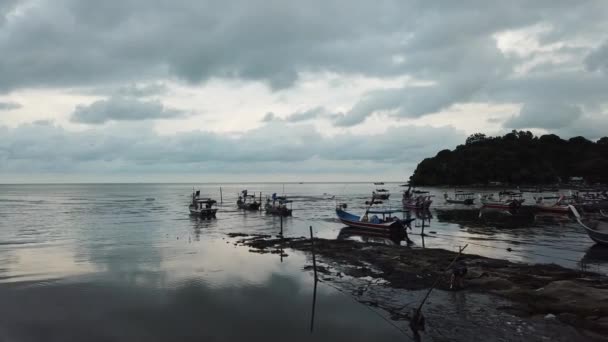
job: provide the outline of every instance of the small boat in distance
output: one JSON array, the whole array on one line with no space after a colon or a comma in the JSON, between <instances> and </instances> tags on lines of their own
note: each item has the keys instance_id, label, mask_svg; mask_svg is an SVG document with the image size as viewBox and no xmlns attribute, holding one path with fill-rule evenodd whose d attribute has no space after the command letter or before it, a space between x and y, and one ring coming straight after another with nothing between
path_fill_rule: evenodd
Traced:
<instances>
[{"instance_id":1,"label":"small boat in distance","mask_svg":"<svg viewBox=\"0 0 608 342\"><path fill-rule=\"evenodd\" d=\"M383 189L377 189L376 191L372 193L374 199L384 200L388 200L390 196L389 190Z\"/></svg>"},{"instance_id":2,"label":"small boat in distance","mask_svg":"<svg viewBox=\"0 0 608 342\"><path fill-rule=\"evenodd\" d=\"M237 205L239 209L254 211L256 211L260 209L261 203L256 200L255 193L253 195L249 194L247 190L243 190L239 196L238 200L237 201Z\"/></svg>"},{"instance_id":3,"label":"small boat in distance","mask_svg":"<svg viewBox=\"0 0 608 342\"><path fill-rule=\"evenodd\" d=\"M189 210L191 215L195 215L204 218L215 218L218 209L214 207L217 201L210 198L200 198L200 190L196 190L198 191L193 191L192 196L192 200L189 206Z\"/></svg>"},{"instance_id":4,"label":"small boat in distance","mask_svg":"<svg viewBox=\"0 0 608 342\"><path fill-rule=\"evenodd\" d=\"M386 183L382 182L374 182L374 185L383 185Z\"/></svg>"},{"instance_id":5,"label":"small boat in distance","mask_svg":"<svg viewBox=\"0 0 608 342\"><path fill-rule=\"evenodd\" d=\"M444 193L444 198L447 203L456 204L473 205L475 201L475 193L459 191L456 191L453 198L449 197L448 193Z\"/></svg>"},{"instance_id":6,"label":"small boat in distance","mask_svg":"<svg viewBox=\"0 0 608 342\"><path fill-rule=\"evenodd\" d=\"M601 245L608 246L608 219L604 218L595 219L585 218L581 217L577 210L573 205L569 205L570 210L571 210L579 224L585 229L588 235L592 240Z\"/></svg>"},{"instance_id":7,"label":"small boat in distance","mask_svg":"<svg viewBox=\"0 0 608 342\"><path fill-rule=\"evenodd\" d=\"M292 208L288 208L287 205L293 202L287 199L286 196L277 196L276 193L273 193L272 198L266 198L265 210L267 214L279 216L292 216Z\"/></svg>"}]
</instances>

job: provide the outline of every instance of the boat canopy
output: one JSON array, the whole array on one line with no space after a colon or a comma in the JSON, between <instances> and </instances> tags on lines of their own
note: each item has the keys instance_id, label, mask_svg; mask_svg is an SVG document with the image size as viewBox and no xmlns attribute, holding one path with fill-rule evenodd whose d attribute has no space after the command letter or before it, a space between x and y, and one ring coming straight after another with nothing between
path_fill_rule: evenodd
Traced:
<instances>
[{"instance_id":1,"label":"boat canopy","mask_svg":"<svg viewBox=\"0 0 608 342\"><path fill-rule=\"evenodd\" d=\"M403 210L397 209L393 210L389 209L378 209L376 210L368 210L367 213L370 214L389 214L400 212L408 212Z\"/></svg>"},{"instance_id":2,"label":"boat canopy","mask_svg":"<svg viewBox=\"0 0 608 342\"><path fill-rule=\"evenodd\" d=\"M211 198L208 198L204 199L197 199L196 201L199 203L216 203L216 200L210 199Z\"/></svg>"}]
</instances>

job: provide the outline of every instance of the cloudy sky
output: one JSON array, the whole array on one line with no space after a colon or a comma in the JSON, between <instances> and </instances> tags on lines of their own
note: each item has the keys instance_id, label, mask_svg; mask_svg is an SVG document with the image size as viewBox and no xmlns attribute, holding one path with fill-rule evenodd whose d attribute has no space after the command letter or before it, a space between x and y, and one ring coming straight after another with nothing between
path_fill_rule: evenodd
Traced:
<instances>
[{"instance_id":1,"label":"cloudy sky","mask_svg":"<svg viewBox=\"0 0 608 342\"><path fill-rule=\"evenodd\" d=\"M0 0L0 182L145 181L259 181L406 180L421 159L461 143L471 133L502 134L513 129L528 129L539 134L550 132L566 137L582 135L592 140L608 134L608 6L605 1L536 0L495 2L482 0L451 1L381 0L374 1L176 0Z\"/></svg>"}]
</instances>

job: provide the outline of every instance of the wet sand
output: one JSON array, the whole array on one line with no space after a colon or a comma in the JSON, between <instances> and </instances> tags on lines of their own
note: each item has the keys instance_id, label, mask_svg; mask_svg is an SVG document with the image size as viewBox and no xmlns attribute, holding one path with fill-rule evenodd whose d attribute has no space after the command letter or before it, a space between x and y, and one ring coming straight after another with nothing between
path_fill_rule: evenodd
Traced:
<instances>
[{"instance_id":1,"label":"wet sand","mask_svg":"<svg viewBox=\"0 0 608 342\"><path fill-rule=\"evenodd\" d=\"M459 258L468 268L464 289L459 292L488 294L507 301L497 309L525 318L548 320L554 319L562 324L569 325L591 340L608 335L608 278L599 274L568 269L554 264L538 264L530 265L472 255L465 252ZM315 252L324 264L317 269L325 281L337 280L344 276L356 278L382 279L386 287L414 291L428 289L439 278L437 290L449 291L450 273L447 269L458 253L441 249L424 249L363 243L347 240L315 239ZM251 252L285 254L286 248L310 253L311 249L310 238L273 238L267 235L230 234L229 235L237 240L237 244L249 247ZM409 319L410 313L393 309L390 313L394 319ZM368 304L389 308L391 304L378 302Z\"/></svg>"}]
</instances>

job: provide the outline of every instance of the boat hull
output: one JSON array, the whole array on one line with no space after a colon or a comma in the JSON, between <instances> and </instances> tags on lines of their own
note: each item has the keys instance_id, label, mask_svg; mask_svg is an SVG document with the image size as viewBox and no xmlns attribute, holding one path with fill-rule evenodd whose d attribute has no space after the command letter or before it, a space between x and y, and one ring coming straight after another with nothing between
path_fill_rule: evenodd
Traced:
<instances>
[{"instance_id":1,"label":"boat hull","mask_svg":"<svg viewBox=\"0 0 608 342\"><path fill-rule=\"evenodd\" d=\"M551 206L535 205L534 207L537 211L542 212L554 213L563 214L567 214L571 211L570 210L568 206Z\"/></svg>"},{"instance_id":2,"label":"boat hull","mask_svg":"<svg viewBox=\"0 0 608 342\"><path fill-rule=\"evenodd\" d=\"M588 235L592 240L598 244L605 245L603 246L608 246L608 232L604 233L605 232L600 232L589 227L586 223L582 222L581 223L581 224L586 231Z\"/></svg>"},{"instance_id":3,"label":"boat hull","mask_svg":"<svg viewBox=\"0 0 608 342\"><path fill-rule=\"evenodd\" d=\"M200 210L189 208L190 214L196 216L204 217L205 218L215 218L218 209L213 208L209 209L204 209Z\"/></svg>"},{"instance_id":4,"label":"boat hull","mask_svg":"<svg viewBox=\"0 0 608 342\"><path fill-rule=\"evenodd\" d=\"M469 205L473 205L474 203L474 199L456 200L450 199L446 199L446 202L452 204L458 204Z\"/></svg>"},{"instance_id":5,"label":"boat hull","mask_svg":"<svg viewBox=\"0 0 608 342\"><path fill-rule=\"evenodd\" d=\"M282 208L280 208L266 207L266 214L268 214L278 216L284 216L284 217L293 215L292 214L292 209Z\"/></svg>"},{"instance_id":6,"label":"boat hull","mask_svg":"<svg viewBox=\"0 0 608 342\"><path fill-rule=\"evenodd\" d=\"M244 210L254 211L258 211L260 208L261 204L259 203L237 203L238 208Z\"/></svg>"},{"instance_id":7,"label":"boat hull","mask_svg":"<svg viewBox=\"0 0 608 342\"><path fill-rule=\"evenodd\" d=\"M402 201L403 207L411 209L429 209L432 203L432 201L430 200L422 202L414 201L404 201L406 200Z\"/></svg>"},{"instance_id":8,"label":"boat hull","mask_svg":"<svg viewBox=\"0 0 608 342\"><path fill-rule=\"evenodd\" d=\"M353 228L371 231L380 231L387 232L396 231L400 229L404 229L404 225L399 221L386 222L378 223L364 222L360 221L360 217L355 215L350 214L340 209L336 209L336 212L340 221L347 226Z\"/></svg>"}]
</instances>

